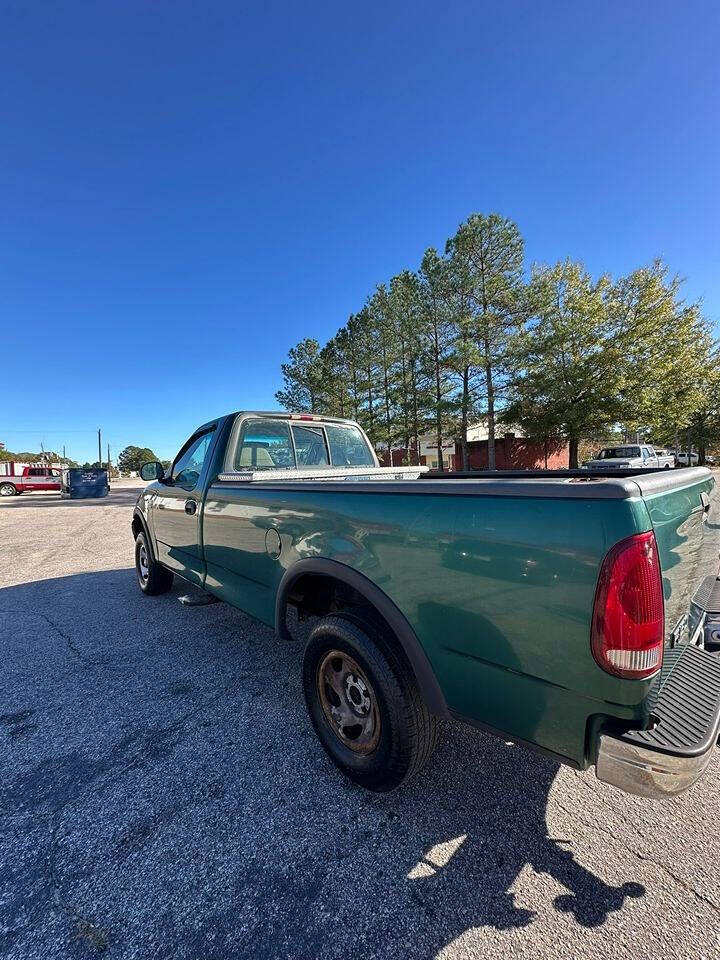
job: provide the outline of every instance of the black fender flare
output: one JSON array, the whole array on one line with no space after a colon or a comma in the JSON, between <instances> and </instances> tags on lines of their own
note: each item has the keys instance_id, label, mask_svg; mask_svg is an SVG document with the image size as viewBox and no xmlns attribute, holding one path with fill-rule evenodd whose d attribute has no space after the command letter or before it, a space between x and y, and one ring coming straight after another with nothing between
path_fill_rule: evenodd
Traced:
<instances>
[{"instance_id":1,"label":"black fender flare","mask_svg":"<svg viewBox=\"0 0 720 960\"><path fill-rule=\"evenodd\" d=\"M142 511L136 506L133 511L133 519L132 523L134 524L135 520L139 520L146 538L146 542L150 551L152 560L156 562L156 556L153 541L149 529L146 518Z\"/></svg>"},{"instance_id":2,"label":"black fender flare","mask_svg":"<svg viewBox=\"0 0 720 960\"><path fill-rule=\"evenodd\" d=\"M389 625L408 658L422 695L428 708L433 714L446 718L450 716L444 695L425 651L408 621L398 607L376 584L353 568L334 560L313 557L299 560L285 571L278 588L275 607L275 625L277 634L284 640L292 639L287 627L286 616L288 597L295 582L305 574L327 576L344 583L353 588L371 604Z\"/></svg>"}]
</instances>

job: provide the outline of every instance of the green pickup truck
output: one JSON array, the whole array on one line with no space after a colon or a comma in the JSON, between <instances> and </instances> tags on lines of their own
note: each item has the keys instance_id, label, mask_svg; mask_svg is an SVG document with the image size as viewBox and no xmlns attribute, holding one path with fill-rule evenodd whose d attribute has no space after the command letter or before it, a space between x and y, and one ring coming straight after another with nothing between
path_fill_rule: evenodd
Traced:
<instances>
[{"instance_id":1,"label":"green pickup truck","mask_svg":"<svg viewBox=\"0 0 720 960\"><path fill-rule=\"evenodd\" d=\"M442 719L455 718L584 770L594 764L598 778L631 793L657 798L682 792L702 775L717 741L720 713L720 601L717 555L702 547L715 479L700 467L672 471L598 470L429 475L423 468L382 468L362 430L351 421L308 415L242 412L218 418L195 431L179 452L167 476L159 463L146 464L140 473L149 484L140 494L132 519L138 586L149 597L170 590L175 574L197 587L199 598L225 601L273 628L281 638L290 640L289 607L312 622L303 657L303 683L310 719L325 750L350 780L375 791L391 790L418 771L432 753Z\"/></svg>"}]
</instances>

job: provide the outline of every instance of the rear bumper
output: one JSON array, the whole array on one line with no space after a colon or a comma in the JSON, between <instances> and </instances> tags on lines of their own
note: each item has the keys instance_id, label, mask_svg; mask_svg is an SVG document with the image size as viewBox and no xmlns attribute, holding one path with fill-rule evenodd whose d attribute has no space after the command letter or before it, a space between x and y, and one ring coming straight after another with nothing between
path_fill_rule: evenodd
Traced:
<instances>
[{"instance_id":1,"label":"rear bumper","mask_svg":"<svg viewBox=\"0 0 720 960\"><path fill-rule=\"evenodd\" d=\"M651 724L650 729L620 733L604 732L600 734L596 762L596 774L599 779L629 793L656 799L672 796L684 791L701 777L711 759L720 727L720 658L695 646L685 645L666 651L664 667L651 706Z\"/></svg>"},{"instance_id":2,"label":"rear bumper","mask_svg":"<svg viewBox=\"0 0 720 960\"><path fill-rule=\"evenodd\" d=\"M713 745L703 754L692 757L663 754L654 750L625 743L619 738L602 734L600 738L596 769L597 778L630 794L656 799L674 796L688 789L702 776L712 756Z\"/></svg>"}]
</instances>

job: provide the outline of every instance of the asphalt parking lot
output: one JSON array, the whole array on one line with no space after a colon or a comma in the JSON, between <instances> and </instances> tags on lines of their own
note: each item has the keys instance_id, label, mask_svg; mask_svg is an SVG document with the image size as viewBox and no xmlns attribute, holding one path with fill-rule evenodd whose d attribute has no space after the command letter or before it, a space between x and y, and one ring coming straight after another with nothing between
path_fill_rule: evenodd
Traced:
<instances>
[{"instance_id":1,"label":"asphalt parking lot","mask_svg":"<svg viewBox=\"0 0 720 960\"><path fill-rule=\"evenodd\" d=\"M222 604L190 609L179 604L180 584L162 598L143 598L135 583L129 522L138 486L129 480L101 501L70 502L38 493L0 502L0 771L0 955L23 960L96 957L192 960L241 958L540 957L720 957L720 860L716 817L720 799L720 759L716 756L704 780L683 796L661 804L626 796L541 757L457 725L448 727L429 768L409 786L391 795L373 796L346 783L324 757L306 718L299 681L301 645L279 641L265 628Z\"/></svg>"}]
</instances>

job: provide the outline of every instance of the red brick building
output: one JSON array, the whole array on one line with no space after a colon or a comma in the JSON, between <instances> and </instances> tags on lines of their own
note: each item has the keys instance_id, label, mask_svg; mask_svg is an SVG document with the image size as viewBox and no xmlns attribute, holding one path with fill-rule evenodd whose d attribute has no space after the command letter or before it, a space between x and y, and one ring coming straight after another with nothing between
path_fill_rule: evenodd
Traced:
<instances>
[{"instance_id":1,"label":"red brick building","mask_svg":"<svg viewBox=\"0 0 720 960\"><path fill-rule=\"evenodd\" d=\"M541 440L519 436L509 432L497 436L495 441L496 469L500 470L539 469L567 469L569 461L569 445L561 440L551 440L546 443ZM488 470L488 440L484 439L468 439L468 469L473 470ZM381 464L397 466L417 462L414 451L410 451L410 456L405 448L392 449L392 460L387 450L377 452ZM455 471L462 470L462 450L460 442L456 442L455 451L450 456L450 465L447 464L447 453L445 457L445 468ZM432 467L431 456L421 455L418 462ZM436 453L433 462L438 462Z\"/></svg>"},{"instance_id":2,"label":"red brick building","mask_svg":"<svg viewBox=\"0 0 720 960\"><path fill-rule=\"evenodd\" d=\"M496 470L523 469L567 469L569 462L569 444L560 440L552 440L546 443L540 440L524 437L518 437L510 432L495 439ZM468 440L468 467L473 470L488 470L488 440ZM455 469L462 469L462 454L461 445L457 442L454 459Z\"/></svg>"}]
</instances>

